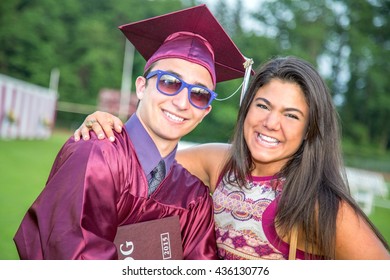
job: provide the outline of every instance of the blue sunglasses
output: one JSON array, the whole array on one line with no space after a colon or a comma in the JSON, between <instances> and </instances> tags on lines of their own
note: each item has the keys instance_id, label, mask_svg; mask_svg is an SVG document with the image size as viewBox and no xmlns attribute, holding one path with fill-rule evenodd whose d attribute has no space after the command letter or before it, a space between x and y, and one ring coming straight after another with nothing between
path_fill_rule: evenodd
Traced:
<instances>
[{"instance_id":1,"label":"blue sunglasses","mask_svg":"<svg viewBox=\"0 0 390 280\"><path fill-rule=\"evenodd\" d=\"M189 84L184 81L172 73L160 70L156 70L149 73L146 77L147 80L157 75L157 79L156 86L157 90L161 93L168 96L173 96L178 94L184 88L188 88L188 94L189 102L195 107L201 109L205 109L210 106L211 102L216 98L217 94L208 88L197 85Z\"/></svg>"}]
</instances>

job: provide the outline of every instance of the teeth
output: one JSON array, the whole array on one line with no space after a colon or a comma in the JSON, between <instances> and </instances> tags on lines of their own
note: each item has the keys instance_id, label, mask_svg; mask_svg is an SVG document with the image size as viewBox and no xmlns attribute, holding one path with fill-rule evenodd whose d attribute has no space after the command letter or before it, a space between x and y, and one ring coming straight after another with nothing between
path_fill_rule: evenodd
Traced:
<instances>
[{"instance_id":1,"label":"teeth","mask_svg":"<svg viewBox=\"0 0 390 280\"><path fill-rule=\"evenodd\" d=\"M184 120L184 118L181 118L177 116L165 111L164 113L171 119L178 122L183 122Z\"/></svg>"},{"instance_id":2,"label":"teeth","mask_svg":"<svg viewBox=\"0 0 390 280\"><path fill-rule=\"evenodd\" d=\"M276 144L280 142L276 139L265 135L259 133L259 136L258 137L263 141L274 144Z\"/></svg>"}]
</instances>

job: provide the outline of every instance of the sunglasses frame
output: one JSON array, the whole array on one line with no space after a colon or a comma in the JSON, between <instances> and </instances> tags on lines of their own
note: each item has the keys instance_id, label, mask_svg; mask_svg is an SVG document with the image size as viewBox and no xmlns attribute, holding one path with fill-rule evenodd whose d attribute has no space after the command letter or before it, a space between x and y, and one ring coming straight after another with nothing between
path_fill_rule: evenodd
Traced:
<instances>
[{"instance_id":1,"label":"sunglasses frame","mask_svg":"<svg viewBox=\"0 0 390 280\"><path fill-rule=\"evenodd\" d=\"M149 79L155 76L157 76L156 83L156 87L159 92L167 96L174 96L180 93L184 88L188 88L188 99L191 105L199 109L204 109L208 108L213 100L217 97L217 93L203 86L190 84L185 82L184 80L180 78L176 75L170 72L165 71L161 70L155 70L151 72L146 76L146 79ZM181 86L180 87L175 93L171 94L169 94L160 90L159 86L159 82L162 76L165 76L163 75L168 75L173 77L181 82ZM203 89L209 92L211 96L206 106L199 106L193 103L191 99L191 91L193 87Z\"/></svg>"}]
</instances>

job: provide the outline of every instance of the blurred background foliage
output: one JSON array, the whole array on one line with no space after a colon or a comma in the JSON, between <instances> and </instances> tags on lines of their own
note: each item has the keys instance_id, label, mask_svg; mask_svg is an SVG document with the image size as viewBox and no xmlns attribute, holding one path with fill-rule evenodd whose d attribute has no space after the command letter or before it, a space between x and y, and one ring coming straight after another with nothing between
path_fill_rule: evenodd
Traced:
<instances>
[{"instance_id":1,"label":"blurred background foliage","mask_svg":"<svg viewBox=\"0 0 390 280\"><path fill-rule=\"evenodd\" d=\"M207 4L245 56L253 58L255 68L270 58L277 56L295 55L310 61L319 71L326 81L331 91L340 116L343 134L342 142L346 165L383 172L390 191L390 1L386 0L246 0L209 0L205 1L185 0L65 0L0 0L0 73L48 88L52 69L60 69L59 101L96 107L99 91L103 88L121 89L125 39L117 27L124 24L203 3ZM79 113L57 111L56 131L48 142L24 140L0 142L0 170L2 181L0 201L0 259L18 259L17 253L12 238L24 213L42 189L54 157L66 139L92 110ZM183 139L196 142L228 141L233 130L239 105L239 93L232 98L222 102L215 101L211 112L196 129ZM371 217L389 241L390 236L389 217L389 205L385 207L377 205ZM231 95L243 82L239 79L217 85L218 98L225 98ZM144 59L136 52L133 65L133 85L136 76L143 73ZM387 204L389 197L381 198Z\"/></svg>"},{"instance_id":2,"label":"blurred background foliage","mask_svg":"<svg viewBox=\"0 0 390 280\"><path fill-rule=\"evenodd\" d=\"M226 1L220 0L199 1L189 0L157 0L153 1L125 0L69 0L65 1L49 0L1 0L0 5L0 73L42 86L49 86L50 71L56 67L60 70L59 101L63 101L81 104L96 105L99 90L103 88L120 89L121 85L125 40L118 28L119 25L162 14L206 2L245 56L253 58L255 68L268 59L280 55L296 55L313 63L326 80L335 100L341 119L346 153L354 153L362 147L369 149L371 155L384 155L390 149L390 78L390 0L301 0L257 1L258 5L248 9L249 0ZM199 142L214 141L228 141L233 129L238 109L239 93L227 101L213 103L214 109L198 128L184 139ZM89 112L78 114L58 111L56 126L74 130ZM242 81L237 80L218 84L217 91L220 99L227 97L239 87ZM144 59L136 52L133 67L133 80L143 72Z\"/></svg>"}]
</instances>

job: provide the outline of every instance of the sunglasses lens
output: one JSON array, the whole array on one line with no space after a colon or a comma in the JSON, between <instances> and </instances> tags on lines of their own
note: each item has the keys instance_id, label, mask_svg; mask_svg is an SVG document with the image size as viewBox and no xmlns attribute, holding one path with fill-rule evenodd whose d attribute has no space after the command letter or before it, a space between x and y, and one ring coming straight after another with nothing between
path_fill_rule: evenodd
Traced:
<instances>
[{"instance_id":1,"label":"sunglasses lens","mask_svg":"<svg viewBox=\"0 0 390 280\"><path fill-rule=\"evenodd\" d=\"M194 87L191 89L190 98L192 103L198 107L202 108L206 108L208 105L212 95L211 94L209 91L203 88L198 87Z\"/></svg>"},{"instance_id":2,"label":"sunglasses lens","mask_svg":"<svg viewBox=\"0 0 390 280\"><path fill-rule=\"evenodd\" d=\"M149 79L155 75L158 75L157 85L157 89L163 94L172 96L177 94L185 87L190 89L189 100L192 105L201 109L204 109L208 107L210 102L213 97L213 92L206 88L194 85L188 84L183 81L179 78L167 72L161 71L156 71L150 73L147 78Z\"/></svg>"},{"instance_id":3,"label":"sunglasses lens","mask_svg":"<svg viewBox=\"0 0 390 280\"><path fill-rule=\"evenodd\" d=\"M182 85L182 83L180 80L173 76L168 74L164 74L163 76L162 74L158 82L158 89L164 93L165 94L169 95L173 95L177 93L180 89Z\"/></svg>"}]
</instances>

